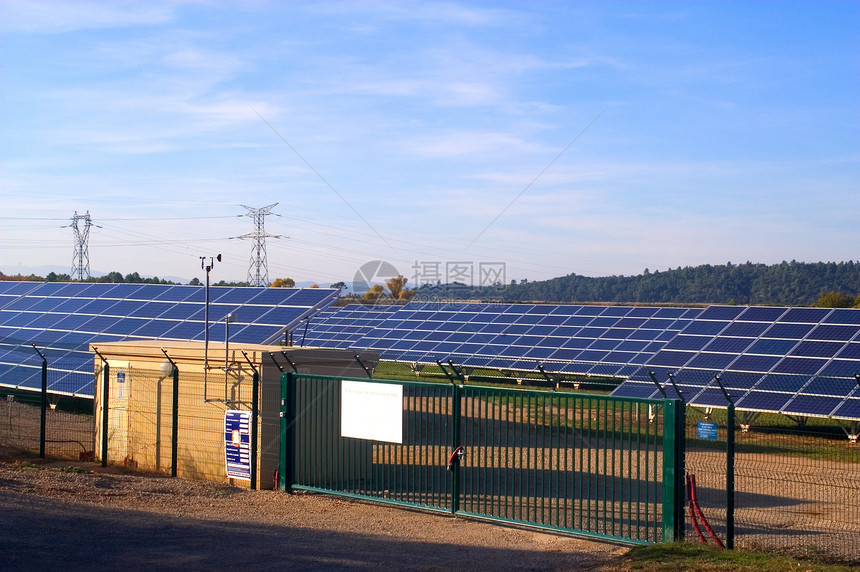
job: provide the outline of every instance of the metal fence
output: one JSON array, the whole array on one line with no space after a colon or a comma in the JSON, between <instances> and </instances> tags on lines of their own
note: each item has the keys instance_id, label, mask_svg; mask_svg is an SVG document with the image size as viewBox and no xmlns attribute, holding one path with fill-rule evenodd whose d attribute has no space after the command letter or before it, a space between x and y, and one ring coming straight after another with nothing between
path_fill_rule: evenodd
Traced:
<instances>
[{"instance_id":1,"label":"metal fence","mask_svg":"<svg viewBox=\"0 0 860 572\"><path fill-rule=\"evenodd\" d=\"M94 447L93 414L93 400L44 391L22 390L0 386L0 409L2 417L0 424L0 447L13 451L23 451L46 458L77 460L92 460ZM64 380L74 385L93 375L67 371L60 363L57 369L42 369L46 386L61 387ZM70 381L70 377L78 378Z\"/></svg>"},{"instance_id":2,"label":"metal fence","mask_svg":"<svg viewBox=\"0 0 860 572\"><path fill-rule=\"evenodd\" d=\"M607 396L384 380L354 380L285 373L282 383L282 439L280 487L340 494L541 527L631 543L661 542L679 537L683 526L683 409L679 401L617 398ZM364 384L367 395L386 393L403 396L390 417L403 425L389 440L351 436L344 421L356 405L356 398L345 392L346 382ZM373 396L358 406L374 407Z\"/></svg>"},{"instance_id":3,"label":"metal fence","mask_svg":"<svg viewBox=\"0 0 860 572\"><path fill-rule=\"evenodd\" d=\"M734 546L738 548L774 551L804 556L826 556L857 561L860 557L860 449L846 437L839 425L834 421L813 419L794 426L786 425L790 420L779 415L757 415L754 423L737 424L734 436ZM726 410L707 411L688 407L686 471L696 477L698 504L717 536L725 541L727 537L727 435ZM688 518L686 539L695 542L700 540ZM712 541L703 531L704 541ZM706 431L712 426L717 432Z\"/></svg>"}]
</instances>

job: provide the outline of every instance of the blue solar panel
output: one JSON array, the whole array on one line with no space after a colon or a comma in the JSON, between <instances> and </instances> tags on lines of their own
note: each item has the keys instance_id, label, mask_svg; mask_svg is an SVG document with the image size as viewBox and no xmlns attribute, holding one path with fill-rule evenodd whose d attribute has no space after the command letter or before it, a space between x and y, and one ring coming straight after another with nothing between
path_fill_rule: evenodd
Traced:
<instances>
[{"instance_id":1,"label":"blue solar panel","mask_svg":"<svg viewBox=\"0 0 860 572\"><path fill-rule=\"evenodd\" d=\"M712 339L711 337L705 336L678 335L664 346L666 350L700 350L706 346Z\"/></svg>"},{"instance_id":2,"label":"blue solar panel","mask_svg":"<svg viewBox=\"0 0 860 572\"><path fill-rule=\"evenodd\" d=\"M843 348L844 344L837 342L807 341L801 341L789 354L795 356L822 357L833 357Z\"/></svg>"},{"instance_id":3,"label":"blue solar panel","mask_svg":"<svg viewBox=\"0 0 860 572\"><path fill-rule=\"evenodd\" d=\"M749 337L756 338L763 334L765 330L769 327L769 324L760 322L734 322L725 329L721 334L724 336Z\"/></svg>"},{"instance_id":4,"label":"blue solar panel","mask_svg":"<svg viewBox=\"0 0 860 572\"><path fill-rule=\"evenodd\" d=\"M860 311L853 309L835 309L824 319L824 323L831 324L847 324L860 325Z\"/></svg>"},{"instance_id":5,"label":"blue solar panel","mask_svg":"<svg viewBox=\"0 0 860 572\"><path fill-rule=\"evenodd\" d=\"M808 336L809 339L824 340L836 340L847 341L855 338L860 332L860 326L848 325L840 325L822 324L813 329Z\"/></svg>"},{"instance_id":6,"label":"blue solar panel","mask_svg":"<svg viewBox=\"0 0 860 572\"><path fill-rule=\"evenodd\" d=\"M831 311L830 309L818 308L791 308L782 316L776 321L781 322L792 322L813 323L817 323L823 320Z\"/></svg>"},{"instance_id":7,"label":"blue solar panel","mask_svg":"<svg viewBox=\"0 0 860 572\"><path fill-rule=\"evenodd\" d=\"M735 360L737 356L731 354L721 353L708 353L704 352L697 355L689 362L688 367L697 368L712 368L723 369L729 366L730 363Z\"/></svg>"},{"instance_id":8,"label":"blue solar panel","mask_svg":"<svg viewBox=\"0 0 860 572\"><path fill-rule=\"evenodd\" d=\"M767 330L764 335L769 338L796 339L803 339L815 326L811 324L789 323L776 323Z\"/></svg>"},{"instance_id":9,"label":"blue solar panel","mask_svg":"<svg viewBox=\"0 0 860 572\"><path fill-rule=\"evenodd\" d=\"M742 321L765 322L773 322L779 319L787 310L786 308L770 307L749 307L737 318Z\"/></svg>"},{"instance_id":10,"label":"blue solar panel","mask_svg":"<svg viewBox=\"0 0 860 572\"><path fill-rule=\"evenodd\" d=\"M771 339L760 339L751 346L746 352L750 354L777 355L786 355L798 344L797 340Z\"/></svg>"},{"instance_id":11,"label":"blue solar panel","mask_svg":"<svg viewBox=\"0 0 860 572\"><path fill-rule=\"evenodd\" d=\"M732 320L739 316L745 309L744 307L732 306L712 306L707 308L698 316L697 320Z\"/></svg>"},{"instance_id":12,"label":"blue solar panel","mask_svg":"<svg viewBox=\"0 0 860 572\"><path fill-rule=\"evenodd\" d=\"M694 354L687 352L672 351L662 350L653 357L648 363L649 365L660 366L680 367L687 363L694 355Z\"/></svg>"},{"instance_id":13,"label":"blue solar panel","mask_svg":"<svg viewBox=\"0 0 860 572\"><path fill-rule=\"evenodd\" d=\"M714 336L720 333L728 326L729 322L715 321L695 321L682 330L685 334L694 335L703 335Z\"/></svg>"},{"instance_id":14,"label":"blue solar panel","mask_svg":"<svg viewBox=\"0 0 860 572\"><path fill-rule=\"evenodd\" d=\"M743 352L752 345L753 341L748 338L738 338L716 337L703 349L710 352L724 352L736 354L739 354Z\"/></svg>"},{"instance_id":15,"label":"blue solar panel","mask_svg":"<svg viewBox=\"0 0 860 572\"><path fill-rule=\"evenodd\" d=\"M853 398L849 397L831 413L832 417L837 419L860 420L860 398Z\"/></svg>"},{"instance_id":16,"label":"blue solar panel","mask_svg":"<svg viewBox=\"0 0 860 572\"><path fill-rule=\"evenodd\" d=\"M793 396L793 394L785 393L750 391L736 402L736 407L747 410L771 412L780 412L784 406Z\"/></svg>"},{"instance_id":17,"label":"blue solar panel","mask_svg":"<svg viewBox=\"0 0 860 572\"><path fill-rule=\"evenodd\" d=\"M807 416L828 416L840 403L843 399L839 398L816 396L798 395L783 407L782 413Z\"/></svg>"},{"instance_id":18,"label":"blue solar panel","mask_svg":"<svg viewBox=\"0 0 860 572\"><path fill-rule=\"evenodd\" d=\"M825 365L826 361L822 359L810 358L803 358L785 357L773 370L774 372L781 373L806 374L815 374Z\"/></svg>"},{"instance_id":19,"label":"blue solar panel","mask_svg":"<svg viewBox=\"0 0 860 572\"><path fill-rule=\"evenodd\" d=\"M731 366L731 370L738 371L761 372L768 372L779 362L781 358L776 356L741 355Z\"/></svg>"},{"instance_id":20,"label":"blue solar panel","mask_svg":"<svg viewBox=\"0 0 860 572\"><path fill-rule=\"evenodd\" d=\"M797 393L810 381L811 377L807 375L768 374L764 376L755 386L755 390L764 390Z\"/></svg>"},{"instance_id":21,"label":"blue solar panel","mask_svg":"<svg viewBox=\"0 0 860 572\"><path fill-rule=\"evenodd\" d=\"M840 396L845 396L858 387L857 382L852 379L848 379L832 377L813 377L807 385L803 387L800 393L814 395Z\"/></svg>"}]
</instances>

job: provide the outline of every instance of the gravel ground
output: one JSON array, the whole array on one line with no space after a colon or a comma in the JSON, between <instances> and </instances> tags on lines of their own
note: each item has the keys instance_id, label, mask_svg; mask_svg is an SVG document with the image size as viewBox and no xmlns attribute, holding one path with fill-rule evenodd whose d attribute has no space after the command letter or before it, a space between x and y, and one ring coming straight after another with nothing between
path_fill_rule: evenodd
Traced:
<instances>
[{"instance_id":1,"label":"gravel ground","mask_svg":"<svg viewBox=\"0 0 860 572\"><path fill-rule=\"evenodd\" d=\"M420 570L599 570L620 566L626 547L499 524L320 495L290 495L273 491L251 491L222 484L126 473L116 468L77 463L83 472L71 472L68 462L50 464L16 461L7 457L0 461L0 570L172 570L232 570L246 568L261 570L401 569Z\"/></svg>"}]
</instances>

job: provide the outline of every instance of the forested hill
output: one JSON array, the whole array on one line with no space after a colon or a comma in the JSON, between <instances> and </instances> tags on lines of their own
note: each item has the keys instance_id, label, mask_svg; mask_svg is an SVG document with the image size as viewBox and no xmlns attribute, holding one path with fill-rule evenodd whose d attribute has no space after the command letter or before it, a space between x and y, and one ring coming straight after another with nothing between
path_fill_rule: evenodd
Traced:
<instances>
[{"instance_id":1,"label":"forested hill","mask_svg":"<svg viewBox=\"0 0 860 572\"><path fill-rule=\"evenodd\" d=\"M452 298L493 298L511 301L642 303L693 304L737 304L802 306L815 304L822 293L835 291L853 297L860 293L860 262L800 263L793 261L774 265L748 263L743 264L707 265L644 273L636 276L585 277L574 274L545 281L513 283L497 289L488 288L480 289L441 287L419 289L419 297L429 294Z\"/></svg>"}]
</instances>

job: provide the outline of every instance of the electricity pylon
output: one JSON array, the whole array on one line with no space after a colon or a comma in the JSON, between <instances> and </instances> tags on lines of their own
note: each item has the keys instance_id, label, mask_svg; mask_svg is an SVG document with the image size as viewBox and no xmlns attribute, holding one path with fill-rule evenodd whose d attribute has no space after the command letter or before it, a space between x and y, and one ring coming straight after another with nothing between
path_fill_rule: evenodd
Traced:
<instances>
[{"instance_id":1,"label":"electricity pylon","mask_svg":"<svg viewBox=\"0 0 860 572\"><path fill-rule=\"evenodd\" d=\"M252 208L245 205L240 205L248 210L246 216L254 218L254 231L241 235L235 238L253 240L248 278L248 283L253 286L269 286L265 238L269 237L274 238L280 238L280 235L265 232L264 225L265 216L272 214L271 209L279 203L275 203L265 207L257 209Z\"/></svg>"},{"instance_id":2,"label":"electricity pylon","mask_svg":"<svg viewBox=\"0 0 860 572\"><path fill-rule=\"evenodd\" d=\"M91 226L93 225L90 215L88 211L83 215L79 215L76 210L69 227L73 229L75 241L75 250L72 263L71 274L73 279L77 273L77 279L80 281L90 277L90 267L88 253L88 240ZM83 221L83 229L79 225L79 221Z\"/></svg>"}]
</instances>

